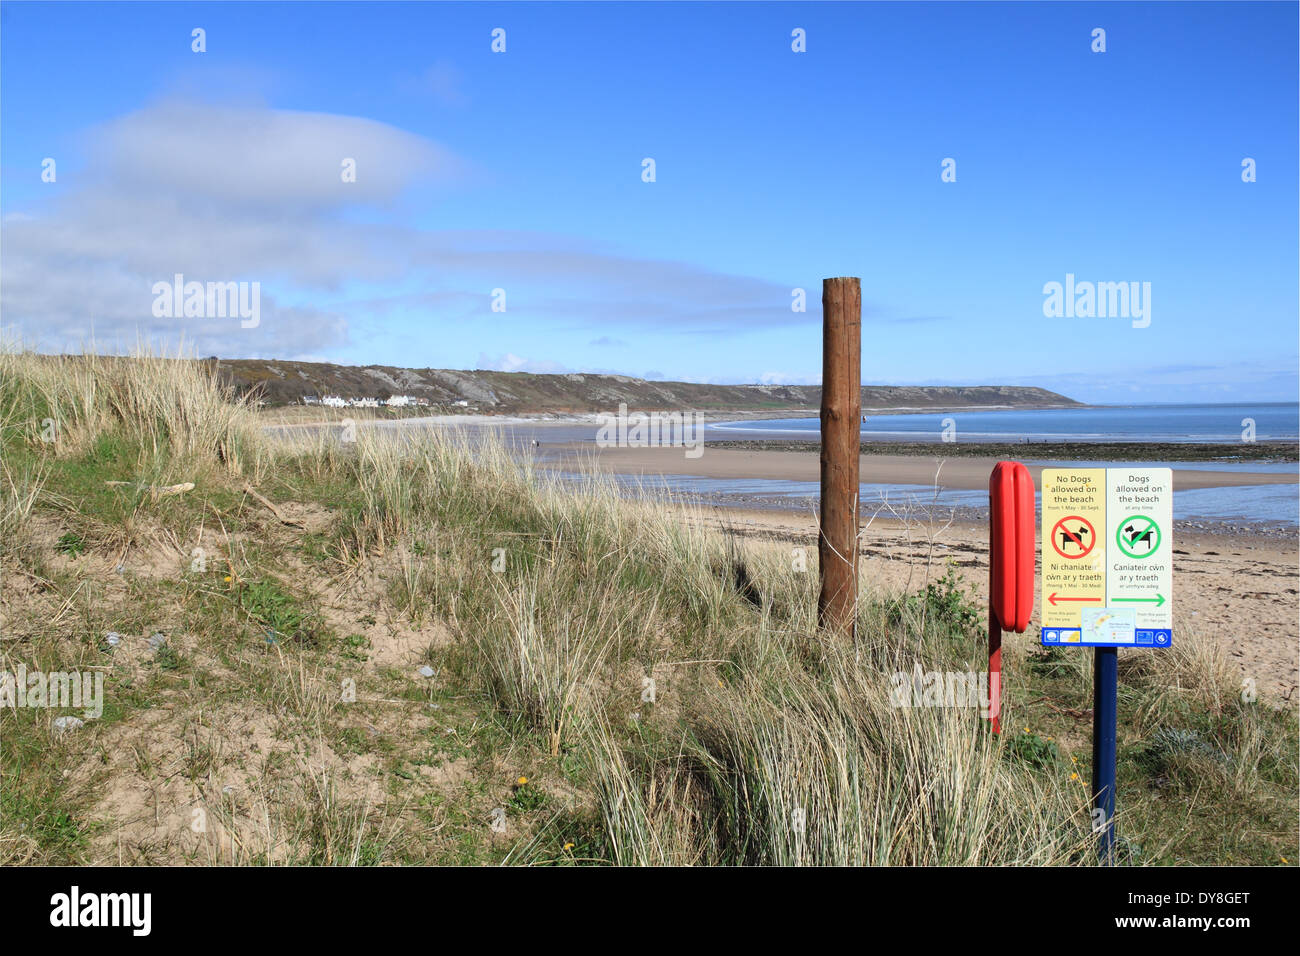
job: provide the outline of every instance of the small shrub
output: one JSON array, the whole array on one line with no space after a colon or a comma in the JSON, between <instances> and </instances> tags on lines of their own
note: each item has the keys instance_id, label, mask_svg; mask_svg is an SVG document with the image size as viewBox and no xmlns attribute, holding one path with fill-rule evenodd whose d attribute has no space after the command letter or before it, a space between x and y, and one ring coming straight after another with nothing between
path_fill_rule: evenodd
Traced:
<instances>
[{"instance_id":1,"label":"small shrub","mask_svg":"<svg viewBox=\"0 0 1300 956\"><path fill-rule=\"evenodd\" d=\"M1059 761L1059 751L1056 744L1032 732L1016 733L1009 737L1004 755L1022 762L1033 768L1044 769L1052 767Z\"/></svg>"}]
</instances>

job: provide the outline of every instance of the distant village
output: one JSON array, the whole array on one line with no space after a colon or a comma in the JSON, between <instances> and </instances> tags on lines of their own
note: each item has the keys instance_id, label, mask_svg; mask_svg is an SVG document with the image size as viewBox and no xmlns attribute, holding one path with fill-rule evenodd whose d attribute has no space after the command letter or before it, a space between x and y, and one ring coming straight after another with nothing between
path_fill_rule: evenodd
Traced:
<instances>
[{"instance_id":1,"label":"distant village","mask_svg":"<svg viewBox=\"0 0 1300 956\"><path fill-rule=\"evenodd\" d=\"M431 404L427 398L404 395L393 395L386 399L380 399L372 397L346 398L335 395L318 396L314 395L306 395L301 397L301 404L311 406L342 407L370 407L377 408L383 406L395 408L420 407L427 407ZM466 400L459 400L452 404L462 407L469 407L470 403Z\"/></svg>"}]
</instances>

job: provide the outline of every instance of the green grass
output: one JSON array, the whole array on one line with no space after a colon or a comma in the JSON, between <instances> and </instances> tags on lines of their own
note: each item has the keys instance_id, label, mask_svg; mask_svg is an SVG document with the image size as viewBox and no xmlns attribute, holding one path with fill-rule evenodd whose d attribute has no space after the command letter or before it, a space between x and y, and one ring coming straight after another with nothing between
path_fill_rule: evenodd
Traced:
<instances>
[{"instance_id":1,"label":"green grass","mask_svg":"<svg viewBox=\"0 0 1300 956\"><path fill-rule=\"evenodd\" d=\"M249 616L252 621L264 628L268 640L279 639L307 640L311 638L308 616L295 599L276 581L264 578L247 583L239 588L238 597L240 605Z\"/></svg>"},{"instance_id":2,"label":"green grass","mask_svg":"<svg viewBox=\"0 0 1300 956\"><path fill-rule=\"evenodd\" d=\"M75 557L84 552L86 545L85 540L79 535L73 532L65 532L59 539L56 546L57 551L66 556Z\"/></svg>"},{"instance_id":3,"label":"green grass","mask_svg":"<svg viewBox=\"0 0 1300 956\"><path fill-rule=\"evenodd\" d=\"M1067 864L1093 861L1088 815L1090 671L1087 654L1007 643L1004 733L994 737L974 709L891 707L889 685L894 672L984 670L984 614L954 568L932 568L923 587L898 599L863 595L855 643L828 641L815 630L816 567L797 573L783 551L666 521L655 504L626 501L599 480L577 493L512 460L499 446L439 437L396 443L363 431L355 447L322 439L262 449L246 433L244 414L203 398L192 406L212 421L166 418L162 395L77 405L61 371L11 362L0 396L2 569L28 582L6 654L29 665L107 668L105 716L52 745L46 713L0 711L2 862L187 862L344 864ZM1191 643L1121 656L1118 830L1127 863L1274 863L1295 858L1296 714L1242 699L1212 647ZM119 815L101 800L108 783L130 781L156 788L150 825L122 843ZM312 506L329 519L309 530L284 525L243 491L250 478L271 501ZM185 831L192 801L233 839L194 841ZM164 499L106 481L153 485L195 480L193 492ZM58 412L67 447L41 442L33 420ZM168 367L152 387L188 394L206 387ZM112 364L93 370L101 398L127 386ZM169 641L151 654L139 648L156 629ZM106 630L136 642L110 650ZM506 833L491 830L495 810L506 812Z\"/></svg>"}]
</instances>

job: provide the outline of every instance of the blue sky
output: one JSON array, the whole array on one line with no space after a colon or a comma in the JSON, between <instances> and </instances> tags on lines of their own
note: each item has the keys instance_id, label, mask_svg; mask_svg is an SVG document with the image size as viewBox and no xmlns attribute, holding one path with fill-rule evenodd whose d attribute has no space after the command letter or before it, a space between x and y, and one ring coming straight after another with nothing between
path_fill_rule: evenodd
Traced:
<instances>
[{"instance_id":1,"label":"blue sky","mask_svg":"<svg viewBox=\"0 0 1300 956\"><path fill-rule=\"evenodd\" d=\"M1297 8L1295 4L655 3L478 4L406 3L46 4L0 4L0 210L3 215L2 323L45 350L185 342L201 354L401 365L583 371L720 382L816 382L820 375L820 285L825 276L861 275L864 305L863 377L865 383L1036 384L1095 402L1294 400L1297 392ZM178 272L193 280L259 282L260 322L154 317L152 286ZM1080 281L1151 283L1150 325L1139 329L1126 318L1045 318L1043 285L1071 273ZM807 289L808 312L791 312L791 289ZM357 159L357 182L341 182L342 158ZM191 52L192 28L206 30L206 53ZM491 52L491 30L506 30L506 53ZM806 30L807 53L791 51L792 29ZM1242 182L1243 157L1256 160L1257 182ZM956 182L941 182L943 159L956 160ZM57 181L41 181L45 157L56 159ZM505 289L506 312L492 312L492 289ZM656 182L642 182L643 158L655 159ZM1091 51L1095 27L1106 30L1106 52Z\"/></svg>"}]
</instances>

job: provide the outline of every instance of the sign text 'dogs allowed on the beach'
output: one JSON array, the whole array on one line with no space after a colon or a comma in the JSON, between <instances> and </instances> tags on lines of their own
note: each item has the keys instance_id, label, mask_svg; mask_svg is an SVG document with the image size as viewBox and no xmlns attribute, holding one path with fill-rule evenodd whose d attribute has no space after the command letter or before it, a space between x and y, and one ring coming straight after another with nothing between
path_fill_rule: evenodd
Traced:
<instances>
[{"instance_id":1,"label":"sign text 'dogs allowed on the beach'","mask_svg":"<svg viewBox=\"0 0 1300 956\"><path fill-rule=\"evenodd\" d=\"M1170 468L1046 468L1042 472L1041 644L1050 646L1137 647L1164 648L1172 644L1172 474Z\"/></svg>"}]
</instances>

